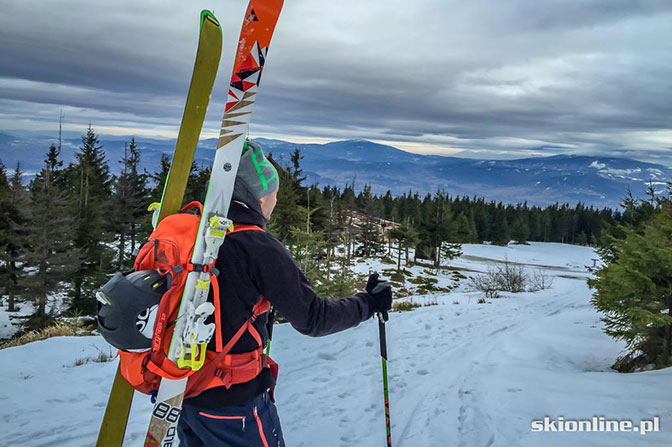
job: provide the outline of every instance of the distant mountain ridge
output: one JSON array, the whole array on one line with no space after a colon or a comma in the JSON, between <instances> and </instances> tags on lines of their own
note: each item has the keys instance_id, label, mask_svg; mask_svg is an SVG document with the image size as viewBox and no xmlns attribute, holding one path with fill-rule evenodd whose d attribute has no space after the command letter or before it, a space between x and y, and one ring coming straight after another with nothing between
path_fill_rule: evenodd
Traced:
<instances>
[{"instance_id":1,"label":"distant mountain ridge","mask_svg":"<svg viewBox=\"0 0 672 447\"><path fill-rule=\"evenodd\" d=\"M350 140L321 144L300 144L279 140L260 138L255 140L281 163L288 163L291 152L298 148L303 152L302 168L309 182L342 187L355 181L356 190L369 183L375 193L385 193L388 189L396 195L408 192L433 193L440 189L452 195L480 196L487 199L512 203L525 202L542 206L557 202L573 204L579 202L600 207L606 206L617 207L629 186L635 195L642 196L649 181L653 181L659 191L664 191L668 180L672 179L672 169L662 165L615 157L566 155L512 160L481 160L409 153L390 146L363 140ZM17 137L0 132L0 159L10 171L19 160L26 175L31 176L40 169L49 145L57 141L44 137ZM135 139L142 151L142 167L153 173L157 168L162 154L172 155L175 141L141 138ZM129 142L131 138L101 136L100 139L114 173L120 170L119 160L123 154L124 144ZM200 140L196 156L197 163L207 165L213 160L217 139ZM62 158L66 164L74 159L74 154L82 142L79 138L66 138L62 144Z\"/></svg>"}]
</instances>

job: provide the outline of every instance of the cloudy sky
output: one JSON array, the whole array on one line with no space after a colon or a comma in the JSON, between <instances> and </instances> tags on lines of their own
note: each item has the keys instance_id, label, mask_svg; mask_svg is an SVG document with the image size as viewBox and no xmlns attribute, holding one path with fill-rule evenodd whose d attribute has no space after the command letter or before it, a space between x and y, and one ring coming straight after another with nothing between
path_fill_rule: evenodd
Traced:
<instances>
[{"instance_id":1,"label":"cloudy sky","mask_svg":"<svg viewBox=\"0 0 672 447\"><path fill-rule=\"evenodd\" d=\"M566 153L624 156L672 165L672 1L666 0L343 0L287 0L272 42L250 134L310 143L361 137L409 150L481 158L508 158ZM100 134L174 137L177 132L193 65L201 9L212 9L224 26L223 56L204 129L206 136L216 136L222 116L234 50L247 0L97 0L0 0L0 132L31 130L54 134L62 108L67 129L81 133L89 121Z\"/></svg>"}]
</instances>

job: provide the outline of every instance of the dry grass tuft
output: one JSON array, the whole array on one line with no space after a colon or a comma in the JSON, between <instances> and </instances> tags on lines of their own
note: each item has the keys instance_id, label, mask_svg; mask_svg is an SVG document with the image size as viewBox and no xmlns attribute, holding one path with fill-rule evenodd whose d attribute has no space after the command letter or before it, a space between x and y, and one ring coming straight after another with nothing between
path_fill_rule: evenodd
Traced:
<instances>
[{"instance_id":1,"label":"dry grass tuft","mask_svg":"<svg viewBox=\"0 0 672 447\"><path fill-rule=\"evenodd\" d=\"M73 336L77 335L77 327L64 322L59 322L51 326L42 329L30 331L18 337L0 345L0 349L2 349L24 345L33 342L47 339L52 337L63 336Z\"/></svg>"}]
</instances>

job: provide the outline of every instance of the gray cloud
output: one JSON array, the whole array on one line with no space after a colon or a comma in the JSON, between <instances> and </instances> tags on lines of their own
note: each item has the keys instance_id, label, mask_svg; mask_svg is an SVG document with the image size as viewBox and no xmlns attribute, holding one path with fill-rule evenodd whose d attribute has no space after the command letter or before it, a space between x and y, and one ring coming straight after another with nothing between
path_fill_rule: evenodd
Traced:
<instances>
[{"instance_id":1,"label":"gray cloud","mask_svg":"<svg viewBox=\"0 0 672 447\"><path fill-rule=\"evenodd\" d=\"M672 3L667 0L636 1L616 0L475 0L471 2L428 0L405 2L342 0L330 3L311 0L287 1L271 48L251 129L253 134L311 138L366 138L402 144L425 143L433 148L460 149L463 156L506 157L561 153L609 153L670 163L672 101ZM149 1L1 1L0 27L0 129L52 128L61 107L72 126L88 123L121 132L176 133L193 63L200 9L213 6L207 2ZM225 42L220 70L205 125L207 132L216 133L221 118L233 53L246 0L234 0L214 11L223 23Z\"/></svg>"}]
</instances>

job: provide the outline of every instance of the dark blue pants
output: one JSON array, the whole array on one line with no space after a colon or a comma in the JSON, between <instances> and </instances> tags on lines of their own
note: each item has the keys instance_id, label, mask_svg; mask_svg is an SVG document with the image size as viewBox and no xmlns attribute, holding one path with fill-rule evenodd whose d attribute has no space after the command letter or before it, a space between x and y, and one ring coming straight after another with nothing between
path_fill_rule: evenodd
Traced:
<instances>
[{"instance_id":1,"label":"dark blue pants","mask_svg":"<svg viewBox=\"0 0 672 447\"><path fill-rule=\"evenodd\" d=\"M284 447L285 445L276 408L268 393L263 393L244 406L224 407L216 411L205 410L184 402L177 429L180 447Z\"/></svg>"}]
</instances>

